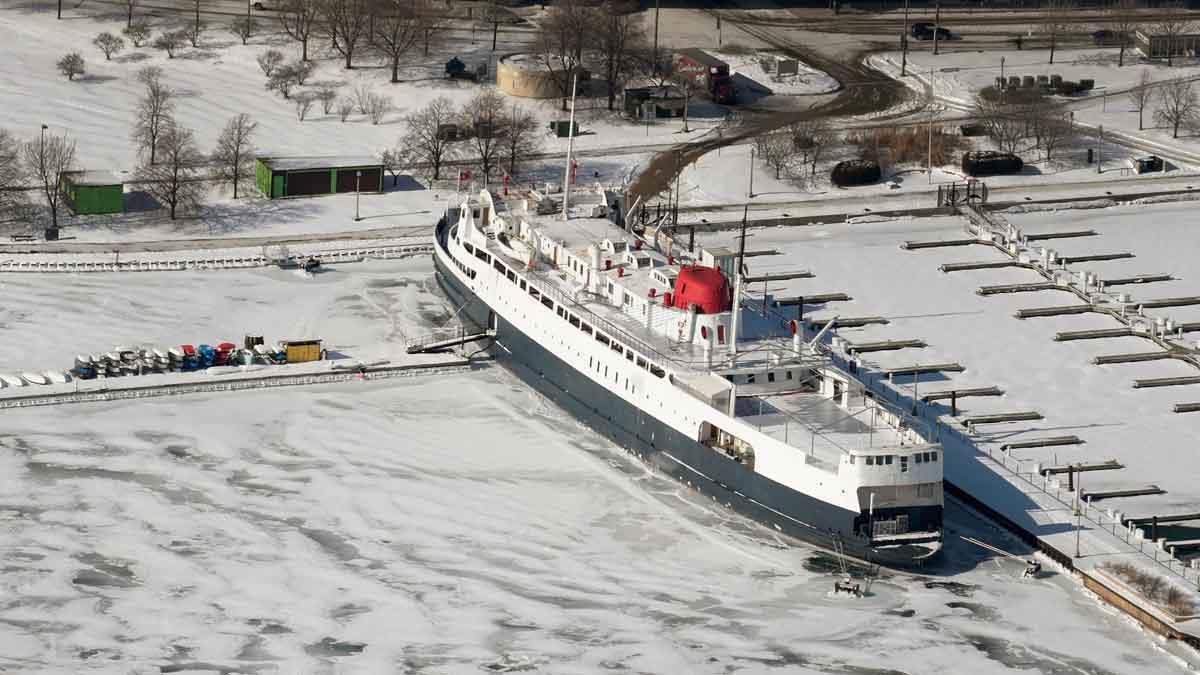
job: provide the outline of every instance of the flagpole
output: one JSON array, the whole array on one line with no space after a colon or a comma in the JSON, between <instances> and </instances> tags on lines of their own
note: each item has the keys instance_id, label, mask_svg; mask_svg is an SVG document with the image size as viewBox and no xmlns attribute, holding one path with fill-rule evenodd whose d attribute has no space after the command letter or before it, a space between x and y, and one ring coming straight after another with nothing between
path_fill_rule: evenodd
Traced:
<instances>
[{"instance_id":1,"label":"flagpole","mask_svg":"<svg viewBox=\"0 0 1200 675\"><path fill-rule=\"evenodd\" d=\"M566 165L564 175L562 220L568 220L568 210L570 182L575 120L575 103L577 90L578 74L578 66L574 66L574 74L572 87L571 106L571 111L569 121L568 150L567 148Z\"/></svg>"}]
</instances>

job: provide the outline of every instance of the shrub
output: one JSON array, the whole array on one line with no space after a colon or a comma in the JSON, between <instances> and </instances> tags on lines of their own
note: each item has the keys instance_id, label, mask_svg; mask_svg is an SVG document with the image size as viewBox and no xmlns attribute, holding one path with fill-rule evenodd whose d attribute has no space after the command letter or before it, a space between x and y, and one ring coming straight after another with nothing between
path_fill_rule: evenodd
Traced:
<instances>
[{"instance_id":1,"label":"shrub","mask_svg":"<svg viewBox=\"0 0 1200 675\"><path fill-rule=\"evenodd\" d=\"M831 173L831 180L836 186L841 187L872 184L880 180L882 173L878 161L858 159L839 162L833 169Z\"/></svg>"},{"instance_id":2,"label":"shrub","mask_svg":"<svg viewBox=\"0 0 1200 675\"><path fill-rule=\"evenodd\" d=\"M75 76L85 74L85 62L81 55L77 52L72 52L62 57L56 64L60 73L68 77L69 80L73 80Z\"/></svg>"}]
</instances>

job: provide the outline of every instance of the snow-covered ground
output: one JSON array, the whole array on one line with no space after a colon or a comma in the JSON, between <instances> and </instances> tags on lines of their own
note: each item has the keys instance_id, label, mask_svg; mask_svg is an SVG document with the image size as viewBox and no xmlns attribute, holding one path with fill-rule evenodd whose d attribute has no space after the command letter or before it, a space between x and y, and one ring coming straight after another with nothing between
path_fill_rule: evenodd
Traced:
<instances>
[{"instance_id":1,"label":"snow-covered ground","mask_svg":"<svg viewBox=\"0 0 1200 675\"><path fill-rule=\"evenodd\" d=\"M52 4L16 2L0 5L0 39L8 64L0 78L0 109L6 113L0 124L22 139L35 139L43 123L55 134L68 133L77 143L78 165L90 169L133 171L138 161L130 135L141 88L133 76L145 65L162 67L165 81L178 92L175 114L180 124L195 131L197 143L204 152L211 150L225 122L236 113L248 113L259 125L254 141L265 155L372 155L396 146L404 130L403 117L441 95L460 105L475 94L481 85L443 78L443 67L450 54L470 63L491 59L490 40L434 48L426 58L418 48L404 59L398 84L388 82L390 71L365 51L354 70L346 71L337 55L324 53L324 41L315 38L310 46L318 66L303 91L331 85L343 99L361 85L392 99L393 109L378 126L356 111L343 123L334 110L326 115L318 101L303 122L298 120L294 103L264 89L266 79L254 59L266 49L278 49L290 60L299 58L299 44L286 37L272 20L261 21L264 32L244 46L222 26L212 26L198 49L186 46L172 59L150 46L126 49L109 61L90 43L103 30L119 35L125 20L115 5L67 6L64 21L56 21ZM605 101L580 102L581 135L576 139L576 149L615 147L679 141L680 120L661 120L647 129L604 110ZM59 75L54 64L69 49L80 51L87 63L88 74L72 82ZM510 102L532 110L541 120L566 119L557 102L514 98ZM721 122L724 114L697 104L689 124L703 131ZM154 34L187 21L186 14L147 15ZM565 151L566 142L545 132L544 152ZM522 46L501 40L497 50L500 54Z\"/></svg>"},{"instance_id":2,"label":"snow-covered ground","mask_svg":"<svg viewBox=\"0 0 1200 675\"><path fill-rule=\"evenodd\" d=\"M949 247L910 252L899 250L902 241L962 238L964 222L957 218L933 218L753 231L752 248L781 250L781 256L755 258L750 267L755 274L801 268L815 272L815 279L773 284L770 292L786 296L842 291L855 300L816 309L813 316L884 316L891 324L839 331L850 341L920 338L929 347L871 354L866 361L884 367L924 363L962 363L966 372L922 378L919 388L924 391L995 385L1006 391L1005 396L960 399L959 410L973 414L1034 410L1044 414L1045 420L980 427L984 445L1044 436L1078 435L1086 445L1019 451L1017 457L1047 466L1118 459L1125 469L1091 472L1084 478L1090 490L1160 485L1167 494L1106 500L1099 505L1137 515L1196 511L1200 498L1194 476L1200 475L1200 460L1192 450L1198 426L1194 415L1172 413L1173 403L1200 400L1200 391L1187 387L1134 390L1132 379L1197 374L1195 369L1173 360L1106 367L1091 364L1094 355L1157 350L1152 344L1139 338L1054 342L1055 332L1118 327L1117 321L1091 314L1021 320L1014 318L1016 309L1080 303L1076 297L1063 292L1014 293L984 297L975 293L980 286L1040 281L1032 271L1005 269L942 273L937 268L947 262L1003 259L999 252L983 246ZM1129 260L1071 266L1097 272L1101 279L1145 273L1173 273L1179 281L1124 287L1137 299L1200 295L1200 278L1195 278L1193 261L1200 255L1200 236L1189 224L1190 203L1128 206L1101 210L1045 212L1006 216L1027 233L1095 229L1101 236L1055 240L1048 244L1064 256L1127 251L1138 256ZM1184 307L1147 312L1184 321L1200 321L1200 308ZM733 239L727 234L705 236L704 241Z\"/></svg>"},{"instance_id":3,"label":"snow-covered ground","mask_svg":"<svg viewBox=\"0 0 1200 675\"><path fill-rule=\"evenodd\" d=\"M409 380L4 412L0 469L0 668L22 672L555 672L772 672L864 674L874 672L1171 672L1182 663L1161 641L1138 630L1059 575L1022 582L1019 564L992 560L957 540L957 534L979 535L1015 551L1021 546L956 506L949 511L952 539L944 562L926 576L888 574L863 601L830 596L836 568L825 555L789 543L705 501L571 422L501 369ZM430 264L411 262L363 267L315 278L220 273L100 278L78 293L55 277L17 294L23 314L6 318L2 343L69 355L83 338L104 343L138 339L163 311L199 307L162 338L258 329L310 329L342 343L388 343L399 329L440 321L450 310L432 288ZM286 314L313 290L318 299ZM90 305L106 297L108 312Z\"/></svg>"},{"instance_id":4,"label":"snow-covered ground","mask_svg":"<svg viewBox=\"0 0 1200 675\"><path fill-rule=\"evenodd\" d=\"M1057 74L1070 81L1088 78L1095 80L1095 89L1083 96L1064 98L1074 112L1075 122L1094 128L1102 124L1109 133L1116 131L1133 141L1144 144L1141 154L1195 153L1200 150L1200 144L1193 130L1181 129L1181 138L1173 139L1171 129L1156 122L1155 115L1160 106L1157 88L1153 90L1143 116L1143 129L1139 129L1139 116L1128 96L1129 91L1138 86L1142 73L1147 73L1154 84L1177 78L1194 78L1200 75L1200 61L1188 58L1177 59L1172 67L1164 62L1144 59L1134 50L1126 50L1124 66L1118 67L1118 49L1090 49L1085 50L1056 50L1054 65L1048 62L1048 50L1035 50L992 52L948 52L935 56L925 51L908 53L908 83L915 88L926 90L932 77L934 94L942 100L965 109L972 106L975 94L1002 74L1000 59L1004 57L1003 76L1049 76ZM900 53L875 54L870 60L876 67L894 77L900 77Z\"/></svg>"},{"instance_id":5,"label":"snow-covered ground","mask_svg":"<svg viewBox=\"0 0 1200 675\"><path fill-rule=\"evenodd\" d=\"M728 63L740 89L744 88L755 93L756 98L763 95L809 95L831 93L839 87L837 80L826 73L802 62L798 62L798 71L794 74L780 75L773 65L769 71L763 66L765 62L774 63L781 54L769 52L759 52L747 53L743 51L732 52L713 50L712 54Z\"/></svg>"}]
</instances>

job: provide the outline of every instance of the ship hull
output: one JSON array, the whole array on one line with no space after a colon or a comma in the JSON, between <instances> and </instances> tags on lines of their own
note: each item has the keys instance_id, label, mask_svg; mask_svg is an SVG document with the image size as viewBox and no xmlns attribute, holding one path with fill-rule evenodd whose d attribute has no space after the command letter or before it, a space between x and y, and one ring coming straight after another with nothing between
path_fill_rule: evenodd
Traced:
<instances>
[{"instance_id":1,"label":"ship hull","mask_svg":"<svg viewBox=\"0 0 1200 675\"><path fill-rule=\"evenodd\" d=\"M530 386L590 428L665 473L734 510L787 535L865 562L903 568L921 565L940 548L937 542L917 542L897 546L873 547L863 538L849 535L861 515L774 482L685 435L581 373L496 312L484 300L463 284L440 258L446 254L444 232L439 232L435 266L438 283L464 318L479 327L493 327L497 347L492 350L498 361Z\"/></svg>"}]
</instances>

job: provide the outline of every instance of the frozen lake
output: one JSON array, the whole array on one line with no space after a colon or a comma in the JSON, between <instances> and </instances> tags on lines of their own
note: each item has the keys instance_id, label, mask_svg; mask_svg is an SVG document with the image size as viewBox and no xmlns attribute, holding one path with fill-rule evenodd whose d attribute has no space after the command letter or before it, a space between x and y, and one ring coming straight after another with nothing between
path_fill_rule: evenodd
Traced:
<instances>
[{"instance_id":1,"label":"frozen lake","mask_svg":"<svg viewBox=\"0 0 1200 675\"><path fill-rule=\"evenodd\" d=\"M78 672L665 673L1140 673L1180 671L1180 662L1151 637L1056 573L1040 581L1021 581L1019 564L989 560L960 542L950 545L945 563L927 576L888 573L864 600L830 597L834 565L822 553L784 541L660 476L557 412L502 369L407 380L3 412L0 463L0 671L44 673ZM343 341L388 342L402 325L432 322L445 309L431 289L428 261L352 266L295 291L292 277L255 276L230 303L234 317L261 310L263 322L310 327ZM88 275L116 301L143 293L147 285L220 293L231 275ZM32 312L5 339L76 343L79 334L55 332L57 314ZM1019 548L984 522L952 506L947 537L969 534ZM99 341L146 331L147 320L132 314L109 320ZM222 328L192 318L161 334ZM287 324L275 302L300 308ZM363 293L386 311L364 309ZM82 326L102 318L85 314Z\"/></svg>"}]
</instances>

